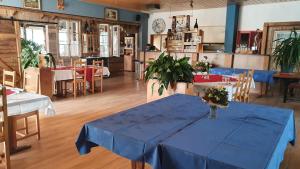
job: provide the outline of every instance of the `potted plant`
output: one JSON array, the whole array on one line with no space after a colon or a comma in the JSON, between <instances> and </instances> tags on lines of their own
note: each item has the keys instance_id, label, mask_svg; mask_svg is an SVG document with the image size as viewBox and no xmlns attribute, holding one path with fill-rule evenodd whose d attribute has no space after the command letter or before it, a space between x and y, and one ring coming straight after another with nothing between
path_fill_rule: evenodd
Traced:
<instances>
[{"instance_id":1,"label":"potted plant","mask_svg":"<svg viewBox=\"0 0 300 169\"><path fill-rule=\"evenodd\" d=\"M224 108L228 106L228 93L225 88L221 87L223 88L208 88L205 93L205 96L202 98L210 105L210 109L209 118L214 119L215 119L217 115L216 114L216 110L219 108Z\"/></svg>"},{"instance_id":2,"label":"potted plant","mask_svg":"<svg viewBox=\"0 0 300 169\"><path fill-rule=\"evenodd\" d=\"M185 93L185 91L188 87L188 83L191 83L193 79L193 70L192 66L188 62L190 58L184 57L180 59L176 59L164 53L162 53L157 60L150 62L149 65L145 71L145 79L148 83L147 92L147 100L150 101L155 100L159 98L165 97L175 93Z\"/></svg>"},{"instance_id":3,"label":"potted plant","mask_svg":"<svg viewBox=\"0 0 300 169\"><path fill-rule=\"evenodd\" d=\"M39 65L41 58L45 60L48 67L51 67L52 64L54 68L56 66L55 63L55 59L51 53L47 53L46 55L42 55L41 57L42 46L34 42L29 40L21 39L21 45L22 49L21 54L21 60L22 68L25 69L29 67L39 67Z\"/></svg>"},{"instance_id":4,"label":"potted plant","mask_svg":"<svg viewBox=\"0 0 300 169\"><path fill-rule=\"evenodd\" d=\"M292 72L298 65L299 67L300 59L300 37L295 30L293 30L290 35L289 38L285 39L281 38L274 41L277 42L278 42L272 55L273 55L273 60L277 68L279 65L281 68L281 72L287 73Z\"/></svg>"}]
</instances>

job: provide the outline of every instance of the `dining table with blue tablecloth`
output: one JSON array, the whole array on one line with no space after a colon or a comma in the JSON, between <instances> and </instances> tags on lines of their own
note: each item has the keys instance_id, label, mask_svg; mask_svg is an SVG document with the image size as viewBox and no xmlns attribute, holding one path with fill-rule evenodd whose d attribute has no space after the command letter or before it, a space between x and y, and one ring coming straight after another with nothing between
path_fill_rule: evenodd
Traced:
<instances>
[{"instance_id":1,"label":"dining table with blue tablecloth","mask_svg":"<svg viewBox=\"0 0 300 169\"><path fill-rule=\"evenodd\" d=\"M86 154L90 152L92 147L101 146L121 156L133 161L137 161L150 164L153 169L180 169L239 168L273 169L278 168L284 156L284 152L289 142L294 144L295 138L295 133L294 114L293 110L269 107L260 105L231 102L227 108L217 110L217 119L208 119L209 106L198 97L179 94L177 94L152 102L100 119L95 120L87 123L82 127L76 142L76 146L80 154Z\"/></svg>"},{"instance_id":2,"label":"dining table with blue tablecloth","mask_svg":"<svg viewBox=\"0 0 300 169\"><path fill-rule=\"evenodd\" d=\"M267 83L268 84L273 84L274 82L273 76L276 72L277 71L269 70L255 70L254 73L253 78L255 82ZM211 68L210 71L211 74L228 75L241 74L248 71L249 69L230 68L219 68L215 67L217 68Z\"/></svg>"}]
</instances>

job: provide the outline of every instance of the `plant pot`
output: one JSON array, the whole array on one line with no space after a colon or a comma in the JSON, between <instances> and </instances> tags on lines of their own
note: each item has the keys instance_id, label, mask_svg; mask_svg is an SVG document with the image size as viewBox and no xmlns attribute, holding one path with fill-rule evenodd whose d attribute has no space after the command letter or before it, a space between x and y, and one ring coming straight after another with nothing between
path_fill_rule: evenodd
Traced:
<instances>
[{"instance_id":1,"label":"plant pot","mask_svg":"<svg viewBox=\"0 0 300 169\"><path fill-rule=\"evenodd\" d=\"M159 86L159 82L155 79L150 79L147 83L147 102L149 102L157 100L162 98L167 97L171 95L179 93L180 94L186 94L191 90L192 86L193 85L189 85L189 83L180 82L176 83L175 88L176 89L172 89L169 84L169 86L167 90L165 88L164 90L162 94L163 95L159 95L158 90ZM154 86L153 84L154 82ZM153 89L152 87L153 85Z\"/></svg>"}]
</instances>

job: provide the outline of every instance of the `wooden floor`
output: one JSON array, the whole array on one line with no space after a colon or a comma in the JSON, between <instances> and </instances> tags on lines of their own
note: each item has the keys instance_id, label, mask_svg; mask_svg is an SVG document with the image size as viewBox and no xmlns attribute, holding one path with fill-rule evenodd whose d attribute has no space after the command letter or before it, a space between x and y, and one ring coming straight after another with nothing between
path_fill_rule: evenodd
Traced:
<instances>
[{"instance_id":1,"label":"wooden floor","mask_svg":"<svg viewBox=\"0 0 300 169\"><path fill-rule=\"evenodd\" d=\"M80 129L84 123L99 118L142 104L146 102L146 91L144 82L134 80L132 74L127 74L123 77L106 79L104 82L104 93L80 97L74 100L72 97L55 101L54 104L57 114L52 117L41 116L41 140L38 141L33 138L21 143L22 144L31 143L32 147L31 149L21 153L12 156L12 168L15 169L130 169L130 162L102 148L95 148L88 155L80 156L77 151L74 144ZM276 97L268 97L253 100L254 102L291 108L296 109L296 123L298 131L297 144L293 147L289 146L283 163L281 169L299 169L300 163L300 141L299 137L300 125L300 102L283 104L280 98Z\"/></svg>"}]
</instances>

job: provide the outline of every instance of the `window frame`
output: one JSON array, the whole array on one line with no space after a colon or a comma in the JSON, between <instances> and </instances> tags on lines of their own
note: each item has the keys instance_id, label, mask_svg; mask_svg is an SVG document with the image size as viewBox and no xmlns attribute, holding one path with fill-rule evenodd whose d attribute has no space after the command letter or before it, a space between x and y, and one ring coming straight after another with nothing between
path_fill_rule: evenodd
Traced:
<instances>
[{"instance_id":1,"label":"window frame","mask_svg":"<svg viewBox=\"0 0 300 169\"><path fill-rule=\"evenodd\" d=\"M70 19L63 18L58 21L58 44L59 56L63 58L68 58L81 57L81 24L80 20ZM60 34L62 33L66 34L67 40L65 44L62 44L60 40ZM76 45L78 50L78 55L72 55L71 48L72 50L72 45ZM67 53L67 55L62 55L61 52L61 45L66 45ZM59 27L60 26L60 22L66 22L66 30L62 31ZM77 32L74 32L72 26L73 23L77 23L77 29L76 27ZM77 35L77 41L73 41L72 39L75 34ZM78 44L75 43L78 42Z\"/></svg>"}]
</instances>

